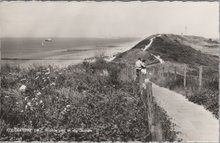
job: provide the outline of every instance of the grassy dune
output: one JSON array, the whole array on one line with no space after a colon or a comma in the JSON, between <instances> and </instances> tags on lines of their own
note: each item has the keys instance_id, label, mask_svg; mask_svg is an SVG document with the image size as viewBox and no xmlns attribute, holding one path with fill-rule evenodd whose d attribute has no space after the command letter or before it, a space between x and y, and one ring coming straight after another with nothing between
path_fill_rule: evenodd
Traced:
<instances>
[{"instance_id":1,"label":"grassy dune","mask_svg":"<svg viewBox=\"0 0 220 143\"><path fill-rule=\"evenodd\" d=\"M151 38L158 35L153 35L143 40L133 47L132 49L121 54L114 61L119 61L128 62L134 65L135 61L140 57L146 60L146 64L150 64L159 63L159 61L150 54L159 55L167 64L174 66L181 71L182 75L178 75L176 80L174 80L174 67L170 69L173 73L165 73L167 77L163 78L156 74L164 71L161 69L157 69L156 73L152 79L156 83L178 92L187 97L191 101L198 104L202 105L211 112L218 118L218 111L219 107L218 102L219 87L218 89L219 80L218 71L219 57L214 54L208 54L203 50L211 47L217 48L219 46L219 42L215 40L200 37L192 36L184 36L169 34L163 34L160 36L155 38L151 46L145 51L142 50L145 46L149 44ZM203 86L201 90L198 89L198 85L199 83L198 78L199 72L198 68L202 65L203 67ZM183 78L184 64L188 65L187 66L187 87L186 90L183 86Z\"/></svg>"}]
</instances>

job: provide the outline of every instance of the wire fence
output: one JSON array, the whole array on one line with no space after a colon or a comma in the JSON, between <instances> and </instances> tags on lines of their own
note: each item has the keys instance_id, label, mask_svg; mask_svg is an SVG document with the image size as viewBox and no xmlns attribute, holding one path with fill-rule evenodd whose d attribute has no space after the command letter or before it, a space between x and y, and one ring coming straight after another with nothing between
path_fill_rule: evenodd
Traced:
<instances>
[{"instance_id":1,"label":"wire fence","mask_svg":"<svg viewBox=\"0 0 220 143\"><path fill-rule=\"evenodd\" d=\"M162 64L155 64L147 66L146 68L147 74L146 72L146 77L153 80L156 79L167 80L167 81L175 83L186 88L202 89L204 87L209 86L214 84L218 84L219 77L219 73L217 68L210 67L206 66L195 66L184 64L178 64L167 62L166 62ZM121 80L128 81L135 81L137 76L136 77L136 73L135 66L130 64L124 63L122 64L126 65L122 68L120 75L121 73ZM117 62L112 62L118 64L120 64Z\"/></svg>"}]
</instances>

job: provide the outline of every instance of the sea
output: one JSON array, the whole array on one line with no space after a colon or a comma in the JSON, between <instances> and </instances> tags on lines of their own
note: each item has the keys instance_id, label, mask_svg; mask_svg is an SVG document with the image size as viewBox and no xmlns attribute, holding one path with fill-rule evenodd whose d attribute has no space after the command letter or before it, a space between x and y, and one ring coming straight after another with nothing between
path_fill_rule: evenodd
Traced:
<instances>
[{"instance_id":1,"label":"sea","mask_svg":"<svg viewBox=\"0 0 220 143\"><path fill-rule=\"evenodd\" d=\"M91 58L97 56L106 56L110 58L120 53L130 49L141 40L138 38L1 38L1 63L3 64L7 63L8 64L13 64L21 66L29 66L34 64L41 65L46 65L67 66L71 64L75 64L79 63L88 58Z\"/></svg>"}]
</instances>

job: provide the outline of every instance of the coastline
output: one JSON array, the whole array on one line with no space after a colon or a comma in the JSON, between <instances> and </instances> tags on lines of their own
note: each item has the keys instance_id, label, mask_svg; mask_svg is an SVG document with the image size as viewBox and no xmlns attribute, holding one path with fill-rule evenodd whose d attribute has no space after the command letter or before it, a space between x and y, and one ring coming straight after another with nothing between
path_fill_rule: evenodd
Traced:
<instances>
[{"instance_id":1,"label":"coastline","mask_svg":"<svg viewBox=\"0 0 220 143\"><path fill-rule=\"evenodd\" d=\"M1 60L1 64L7 64L5 63L12 65L17 65L21 67L26 68L32 66L32 65L45 66L51 65L52 66L60 67L60 68L69 66L70 65L75 65L81 63L86 59L92 59L93 57L102 56L110 57L105 60L109 61L113 60L115 55L126 51L130 49L138 43L141 39L142 38L139 39L128 43L124 43L118 46L114 47L113 46L109 47L110 46L99 48L92 50L79 51L75 53L71 52L61 55L50 56L45 58L39 59L11 59Z\"/></svg>"}]
</instances>

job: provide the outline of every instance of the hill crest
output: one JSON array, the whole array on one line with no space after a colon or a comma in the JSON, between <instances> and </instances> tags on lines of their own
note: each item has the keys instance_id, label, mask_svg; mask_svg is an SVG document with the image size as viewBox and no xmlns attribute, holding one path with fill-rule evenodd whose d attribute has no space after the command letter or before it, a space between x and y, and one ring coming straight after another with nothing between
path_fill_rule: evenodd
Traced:
<instances>
[{"instance_id":1,"label":"hill crest","mask_svg":"<svg viewBox=\"0 0 220 143\"><path fill-rule=\"evenodd\" d=\"M204 51L206 50L203 49L213 49L218 50L219 44L219 42L215 40L196 36L177 35L171 34L157 34L150 36L143 40L139 42L139 43L129 50L125 52L118 55L115 60L118 61L122 61L134 64L134 63L138 57L142 57L142 58L147 60L147 64L150 64L160 62L155 57L155 56L159 56L165 61L173 62L182 64L199 65L209 66L216 67L218 66L218 56L216 55L212 55Z\"/></svg>"}]
</instances>

